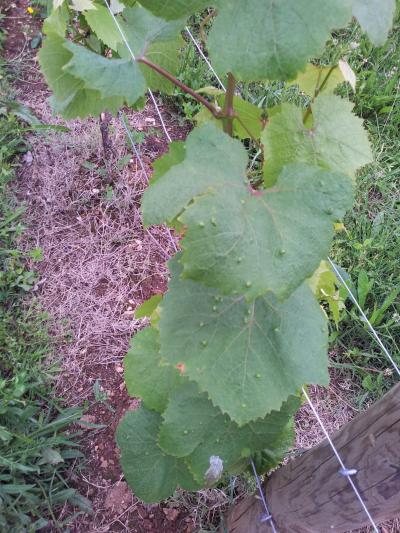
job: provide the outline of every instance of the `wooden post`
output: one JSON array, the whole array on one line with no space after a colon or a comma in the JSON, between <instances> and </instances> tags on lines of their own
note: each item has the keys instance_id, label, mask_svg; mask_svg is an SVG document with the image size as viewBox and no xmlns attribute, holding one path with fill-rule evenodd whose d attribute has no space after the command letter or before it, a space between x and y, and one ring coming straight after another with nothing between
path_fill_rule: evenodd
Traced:
<instances>
[{"instance_id":1,"label":"wooden post","mask_svg":"<svg viewBox=\"0 0 400 533\"><path fill-rule=\"evenodd\" d=\"M370 525L369 521L346 478L339 473L340 467L328 443L325 439L321 444L298 457L274 472L268 480L266 487L266 494L269 508L279 533L324 533L329 532L342 533L354 529ZM400 516L400 383L369 409L352 420L333 436L333 441L346 467L357 469L357 474L352 478L376 524ZM259 522L264 509L256 496L251 496L238 504L228 513L227 524L229 533L271 533L271 528L268 524Z\"/></svg>"}]
</instances>

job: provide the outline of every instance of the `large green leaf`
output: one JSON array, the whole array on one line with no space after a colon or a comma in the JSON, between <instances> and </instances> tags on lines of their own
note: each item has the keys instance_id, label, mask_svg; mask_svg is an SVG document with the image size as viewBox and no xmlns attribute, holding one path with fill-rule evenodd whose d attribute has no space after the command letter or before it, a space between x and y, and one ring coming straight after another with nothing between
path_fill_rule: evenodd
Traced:
<instances>
[{"instance_id":1,"label":"large green leaf","mask_svg":"<svg viewBox=\"0 0 400 533\"><path fill-rule=\"evenodd\" d=\"M186 153L186 149L184 141L175 141L170 143L168 147L168 151L158 159L154 161L153 166L153 173L151 179L151 183L153 184L174 166L180 163L185 159Z\"/></svg>"},{"instance_id":2,"label":"large green leaf","mask_svg":"<svg viewBox=\"0 0 400 533\"><path fill-rule=\"evenodd\" d=\"M344 26L351 20L351 0L242 0L238 1L222 0L219 6L218 15L209 34L208 46L213 66L221 73L232 72L237 79L249 81L272 79L288 80L294 78L299 70L303 69L308 59L322 53L325 43L329 37L332 29Z\"/></svg>"},{"instance_id":3,"label":"large green leaf","mask_svg":"<svg viewBox=\"0 0 400 533\"><path fill-rule=\"evenodd\" d=\"M260 297L248 304L243 297L225 297L215 290L193 281L180 279L181 269L175 259L170 262L172 277L161 307L160 334L163 356L173 365L178 365L189 379L198 383L201 391L207 392L213 403L241 426L274 410L279 410L284 401L306 383L326 384L328 380L327 365L327 331L325 319L307 284L303 285L281 304L271 295Z\"/></svg>"},{"instance_id":4,"label":"large green leaf","mask_svg":"<svg viewBox=\"0 0 400 533\"><path fill-rule=\"evenodd\" d=\"M114 96L103 98L98 90L84 89L84 81L73 76L64 70L64 66L71 60L72 56L71 52L64 46L68 41L59 35L52 33L47 37L39 54L40 65L47 82L52 90L53 94L51 101L54 113L61 113L65 119L80 118L84 118L90 115L96 116L101 112L107 110L115 112L123 105L124 99L119 96Z\"/></svg>"},{"instance_id":5,"label":"large green leaf","mask_svg":"<svg viewBox=\"0 0 400 533\"><path fill-rule=\"evenodd\" d=\"M396 7L396 0L353 0L353 14L358 20L363 29L364 29L373 43L378 46L384 44L392 25Z\"/></svg>"},{"instance_id":6,"label":"large green leaf","mask_svg":"<svg viewBox=\"0 0 400 533\"><path fill-rule=\"evenodd\" d=\"M204 481L204 474L211 455L217 456L222 459L226 471L235 474L243 470L247 462L242 460L248 455L263 450L269 454L269 469L276 467L282 460L294 442L294 428L291 418L300 406L298 399L292 397L282 407L279 412L274 411L261 420L248 424L241 428L231 423L219 428L213 427L216 431L207 433L204 443L196 448L192 454L186 458L186 462L198 482Z\"/></svg>"},{"instance_id":7,"label":"large green leaf","mask_svg":"<svg viewBox=\"0 0 400 533\"><path fill-rule=\"evenodd\" d=\"M357 169L373 160L370 144L361 119L352 114L353 104L337 96L330 94L321 94L312 105L312 122L311 127L305 126L303 122L304 111L292 104L285 104L271 112L269 124L263 132L261 137L265 150L265 161L264 172L267 185L274 183L284 164L300 162L318 166L329 170L354 176Z\"/></svg>"},{"instance_id":8,"label":"large green leaf","mask_svg":"<svg viewBox=\"0 0 400 533\"><path fill-rule=\"evenodd\" d=\"M142 7L136 5L132 8L126 8L121 15L116 16L119 25L135 57L145 56L150 60L173 74L177 74L179 67L179 51L184 45L180 32L184 24L184 20L176 20L169 22L157 17ZM92 10L85 13L86 19L99 38L108 46L119 53L122 58L132 59L131 54L121 34L111 16L107 8L99 6L97 10ZM159 90L165 92L171 92L174 86L167 80L145 65L141 64L140 67L146 80L147 85L153 90Z\"/></svg>"},{"instance_id":9,"label":"large green leaf","mask_svg":"<svg viewBox=\"0 0 400 533\"><path fill-rule=\"evenodd\" d=\"M146 328L135 335L131 342L131 347L127 353L124 360L125 372L125 380L128 392L132 396L137 396L141 397L146 407L161 412L165 409L171 392L182 380L179 375L178 370L163 362L160 355L159 335L158 331L152 328Z\"/></svg>"},{"instance_id":10,"label":"large green leaf","mask_svg":"<svg viewBox=\"0 0 400 533\"><path fill-rule=\"evenodd\" d=\"M129 59L109 59L92 52L84 47L73 43L69 41L65 41L64 46L73 54L71 59L62 69L78 79L83 80L85 89L91 89L99 91L102 97L105 98L112 96L121 98L127 105L133 105L139 98L143 97L147 89L146 82L138 64Z\"/></svg>"},{"instance_id":11,"label":"large green leaf","mask_svg":"<svg viewBox=\"0 0 400 533\"><path fill-rule=\"evenodd\" d=\"M58 7L55 6L50 15L43 23L43 32L46 34L56 33L62 37L64 37L66 33L68 20L69 20L69 11L68 7L64 2Z\"/></svg>"},{"instance_id":12,"label":"large green leaf","mask_svg":"<svg viewBox=\"0 0 400 533\"><path fill-rule=\"evenodd\" d=\"M245 294L248 300L271 291L279 298L286 297L315 271L321 261L329 252L333 232L333 223L341 218L352 203L352 182L346 175L329 173L308 165L294 164L284 168L275 186L262 191L251 191L243 184L220 188L217 193L203 196L195 200L178 220L188 228L182 243L183 250L184 277L195 279L209 286L217 287L225 294Z\"/></svg>"},{"instance_id":13,"label":"large green leaf","mask_svg":"<svg viewBox=\"0 0 400 533\"><path fill-rule=\"evenodd\" d=\"M105 6L97 5L97 9L86 11L84 14L87 22L91 28L96 34L99 39L110 48L116 51L119 44L123 43L123 38L114 21L109 11ZM119 17L116 18L120 21Z\"/></svg>"},{"instance_id":14,"label":"large green leaf","mask_svg":"<svg viewBox=\"0 0 400 533\"><path fill-rule=\"evenodd\" d=\"M195 482L184 461L165 454L157 444L157 437L161 422L161 415L142 406L139 410L128 412L119 424L116 436L118 445L121 450L121 463L126 480L134 491L135 495L147 503L157 502L170 496L178 486L188 490L197 490L202 486Z\"/></svg>"},{"instance_id":15,"label":"large green leaf","mask_svg":"<svg viewBox=\"0 0 400 533\"><path fill-rule=\"evenodd\" d=\"M300 406L300 397L290 397L288 401L284 403L280 411L273 411L264 418L240 427L225 415L208 399L206 394L199 394L195 384L188 383L175 391L164 414L158 441L161 448L168 454L179 457L187 457L186 461L190 467L197 481L204 482L204 475L209 465L210 456L218 456L223 462L225 473L254 453L266 449L282 449L282 441L293 446L294 436L292 417ZM277 457L277 463L283 458Z\"/></svg>"},{"instance_id":16,"label":"large green leaf","mask_svg":"<svg viewBox=\"0 0 400 533\"><path fill-rule=\"evenodd\" d=\"M201 11L207 6L215 4L216 2L212 0L142 0L141 3L143 6L151 11L156 15L165 19L177 19L189 16L197 11Z\"/></svg>"},{"instance_id":17,"label":"large green leaf","mask_svg":"<svg viewBox=\"0 0 400 533\"><path fill-rule=\"evenodd\" d=\"M124 10L120 17L120 23L131 49L136 57L145 56L154 63L162 67L171 73L177 76L180 64L179 55L179 50L183 47L184 43L180 33L184 25L184 20L176 20L168 22L155 16L141 6L136 6L132 8ZM174 87L170 82L156 72L145 65L141 64L140 67L146 79L148 86L153 90L159 90L165 92L171 92ZM122 57L131 57L125 43L118 44L117 50Z\"/></svg>"},{"instance_id":18,"label":"large green leaf","mask_svg":"<svg viewBox=\"0 0 400 533\"><path fill-rule=\"evenodd\" d=\"M142 202L143 221L145 225L158 224L175 219L194 197L205 193L211 189L215 190L220 187L242 182L245 177L245 171L247 163L247 154L240 142L233 139L219 130L214 124L206 124L190 133L184 145L186 156L182 162L171 167L145 191Z\"/></svg>"}]
</instances>

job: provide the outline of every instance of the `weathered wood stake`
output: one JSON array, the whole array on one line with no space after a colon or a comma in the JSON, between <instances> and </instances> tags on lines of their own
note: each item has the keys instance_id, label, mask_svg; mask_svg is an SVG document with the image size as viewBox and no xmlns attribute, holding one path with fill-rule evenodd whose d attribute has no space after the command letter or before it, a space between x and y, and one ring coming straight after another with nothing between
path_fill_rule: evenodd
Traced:
<instances>
[{"instance_id":1,"label":"weathered wood stake","mask_svg":"<svg viewBox=\"0 0 400 533\"><path fill-rule=\"evenodd\" d=\"M328 443L325 439L321 444L293 460L273 473L268 480L266 487L266 494L269 506L279 533L323 533L330 532L341 533L369 525L369 521L346 478L339 473L340 467ZM400 383L369 409L352 420L333 436L333 441L347 468L354 468L358 470L353 480L373 518L377 524L390 519L400 516ZM255 495L241 502L230 511L227 520L229 533L271 533L270 525L259 521L264 509Z\"/></svg>"}]
</instances>

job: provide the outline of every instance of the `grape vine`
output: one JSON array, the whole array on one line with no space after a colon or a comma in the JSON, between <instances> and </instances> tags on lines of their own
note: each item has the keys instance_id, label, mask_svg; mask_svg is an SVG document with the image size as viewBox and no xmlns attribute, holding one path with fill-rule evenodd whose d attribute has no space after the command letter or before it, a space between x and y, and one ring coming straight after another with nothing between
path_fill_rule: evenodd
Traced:
<instances>
[{"instance_id":1,"label":"grape vine","mask_svg":"<svg viewBox=\"0 0 400 533\"><path fill-rule=\"evenodd\" d=\"M382 44L392 24L395 0L184 0L111 0L109 7L103 0L54 0L53 10L43 26L47 36L40 54L41 68L52 91L52 109L66 119L119 111L122 106L143 107L147 88L172 95L175 85L205 106L197 117L198 125L184 142L170 143L169 152L154 164L154 175L141 201L144 225L167 223L182 235L181 250L168 264L171 275L167 293L150 299L137 309L136 317L149 317L149 325L135 335L125 361L125 378L129 394L142 398L142 407L125 415L116 432L123 470L137 496L150 503L168 497L178 487L193 491L217 482L221 472L213 471L213 458L218 457L224 472L237 473L247 468L251 456L263 472L277 465L294 440L293 417L303 400L299 392L304 384L328 384L327 319L315 296L321 275L332 285L326 263L335 227L352 203L354 180L357 169L373 161L370 146L361 120L352 114L352 104L335 93L338 85L347 81L354 87L354 75L346 62L322 67L307 61L321 54L332 30L346 26L354 15L374 44ZM214 8L207 44L210 59L220 76L226 75L227 95L212 91L196 92L177 79L183 28L192 14L210 7ZM236 94L238 83L280 80L300 87L307 107L286 104L262 111ZM249 156L242 141L247 139L263 153L261 179L255 183L249 180Z\"/></svg>"}]
</instances>

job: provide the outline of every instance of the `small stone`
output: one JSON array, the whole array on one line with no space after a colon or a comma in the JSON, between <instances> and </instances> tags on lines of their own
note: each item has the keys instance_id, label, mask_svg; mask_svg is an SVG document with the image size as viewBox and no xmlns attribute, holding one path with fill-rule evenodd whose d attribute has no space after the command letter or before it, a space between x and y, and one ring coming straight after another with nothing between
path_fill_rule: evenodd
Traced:
<instances>
[{"instance_id":1,"label":"small stone","mask_svg":"<svg viewBox=\"0 0 400 533\"><path fill-rule=\"evenodd\" d=\"M206 340L202 340L204 341L201 341L202 346L205 347L206 347L208 343Z\"/></svg>"},{"instance_id":2,"label":"small stone","mask_svg":"<svg viewBox=\"0 0 400 533\"><path fill-rule=\"evenodd\" d=\"M214 227L215 226L217 225L217 221L216 221L215 217L212 217L211 219L211 223Z\"/></svg>"},{"instance_id":3,"label":"small stone","mask_svg":"<svg viewBox=\"0 0 400 533\"><path fill-rule=\"evenodd\" d=\"M199 222L198 226L201 228L204 228L205 226L204 222Z\"/></svg>"},{"instance_id":4,"label":"small stone","mask_svg":"<svg viewBox=\"0 0 400 533\"><path fill-rule=\"evenodd\" d=\"M178 509L170 508L163 508L163 512L165 515L168 521L176 521L179 515L179 511Z\"/></svg>"},{"instance_id":5,"label":"small stone","mask_svg":"<svg viewBox=\"0 0 400 533\"><path fill-rule=\"evenodd\" d=\"M249 281L247 281L245 285L246 285L246 288L250 288L252 285L253 284Z\"/></svg>"}]
</instances>

